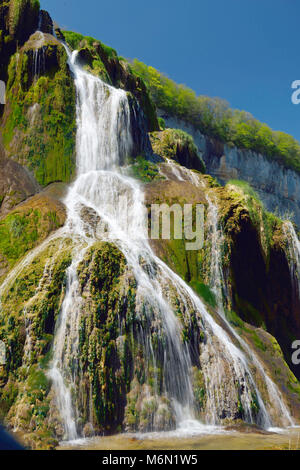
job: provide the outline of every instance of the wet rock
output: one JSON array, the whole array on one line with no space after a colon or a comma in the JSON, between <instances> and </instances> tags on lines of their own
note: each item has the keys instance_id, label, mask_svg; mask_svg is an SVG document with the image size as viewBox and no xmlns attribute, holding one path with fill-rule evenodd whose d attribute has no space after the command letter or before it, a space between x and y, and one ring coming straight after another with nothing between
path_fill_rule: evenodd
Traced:
<instances>
[{"instance_id":1,"label":"wet rock","mask_svg":"<svg viewBox=\"0 0 300 470\"><path fill-rule=\"evenodd\" d=\"M4 157L0 158L0 217L2 217L10 212L18 204L39 191L39 186L35 179L25 167L10 159Z\"/></svg>"},{"instance_id":2,"label":"wet rock","mask_svg":"<svg viewBox=\"0 0 300 470\"><path fill-rule=\"evenodd\" d=\"M0 9L0 28L1 32L0 49L0 79L5 80L7 79L7 68L11 56L16 52L17 48L23 45L37 28L39 19L39 3L34 0L22 0L21 2L17 0L11 0L7 2L1 2Z\"/></svg>"},{"instance_id":3,"label":"wet rock","mask_svg":"<svg viewBox=\"0 0 300 470\"><path fill-rule=\"evenodd\" d=\"M53 23L52 19L47 11L43 10L40 11L39 23L40 21L39 29L44 33L51 34L52 36L53 32Z\"/></svg>"},{"instance_id":4,"label":"wet rock","mask_svg":"<svg viewBox=\"0 0 300 470\"><path fill-rule=\"evenodd\" d=\"M204 173L205 171L205 166L203 161L194 142L193 137L184 131L177 129L167 129L160 132L154 132L150 135L153 151L161 157L174 160L181 165L189 169L194 169Z\"/></svg>"},{"instance_id":5,"label":"wet rock","mask_svg":"<svg viewBox=\"0 0 300 470\"><path fill-rule=\"evenodd\" d=\"M93 426L91 423L86 423L83 429L83 435L85 438L89 438L94 436L95 434Z\"/></svg>"},{"instance_id":6,"label":"wet rock","mask_svg":"<svg viewBox=\"0 0 300 470\"><path fill-rule=\"evenodd\" d=\"M275 161L271 161L265 156L250 150L239 149L230 145L226 145L216 140L201 134L200 131L184 121L168 115L164 111L159 111L159 115L163 117L168 127L177 129L181 129L193 136L196 145L205 163L207 172L223 184L232 179L237 179L247 181L257 192L268 210L277 213L284 218L288 213L300 228L300 175L291 169L287 169Z\"/></svg>"}]
</instances>

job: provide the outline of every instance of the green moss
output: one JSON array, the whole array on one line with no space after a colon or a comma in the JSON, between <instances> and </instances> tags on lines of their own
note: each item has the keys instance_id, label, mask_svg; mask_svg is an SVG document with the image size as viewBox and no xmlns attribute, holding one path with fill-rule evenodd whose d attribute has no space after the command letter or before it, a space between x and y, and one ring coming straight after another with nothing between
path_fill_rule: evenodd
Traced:
<instances>
[{"instance_id":1,"label":"green moss","mask_svg":"<svg viewBox=\"0 0 300 470\"><path fill-rule=\"evenodd\" d=\"M40 4L39 0L10 0L9 5L9 25L11 34L13 35L17 33L22 24L22 20L24 20L26 12L30 12L33 17L39 12L40 8ZM24 26L27 27L27 25Z\"/></svg>"},{"instance_id":2,"label":"green moss","mask_svg":"<svg viewBox=\"0 0 300 470\"><path fill-rule=\"evenodd\" d=\"M235 210L235 217L238 223L238 215L245 207L249 215L253 224L257 231L261 244L267 258L270 249L274 242L274 234L277 229L281 227L283 222L280 218L266 210L258 195L254 190L247 182L240 180L230 180L226 185L226 187L233 199L231 204L238 204L238 206Z\"/></svg>"},{"instance_id":3,"label":"green moss","mask_svg":"<svg viewBox=\"0 0 300 470\"><path fill-rule=\"evenodd\" d=\"M185 166L199 171L203 173L205 172L205 165L199 153L192 136L185 132L179 129L167 129L160 132L154 132L150 134L151 141L154 152L163 158L172 159Z\"/></svg>"},{"instance_id":4,"label":"green moss","mask_svg":"<svg viewBox=\"0 0 300 470\"><path fill-rule=\"evenodd\" d=\"M158 120L161 132L162 131L166 129L166 127L165 120L163 118L159 117Z\"/></svg>"},{"instance_id":5,"label":"green moss","mask_svg":"<svg viewBox=\"0 0 300 470\"><path fill-rule=\"evenodd\" d=\"M8 216L0 222L0 252L8 261L11 265L35 245L38 238L38 231L41 215L39 211L36 211L35 213L27 215L21 215L17 213Z\"/></svg>"},{"instance_id":6,"label":"green moss","mask_svg":"<svg viewBox=\"0 0 300 470\"><path fill-rule=\"evenodd\" d=\"M204 379L203 372L195 367L193 369L193 388L195 400L195 403L198 413L201 414L205 408L207 398L206 391L206 387Z\"/></svg>"},{"instance_id":7,"label":"green moss","mask_svg":"<svg viewBox=\"0 0 300 470\"><path fill-rule=\"evenodd\" d=\"M259 406L258 399L256 393L252 392L251 394L252 398L251 405L251 409L255 416L256 415L260 412L259 411L260 407Z\"/></svg>"},{"instance_id":8,"label":"green moss","mask_svg":"<svg viewBox=\"0 0 300 470\"><path fill-rule=\"evenodd\" d=\"M42 200L40 204L30 204L30 202L26 203L13 211L4 218L0 220L0 260L7 263L10 268L29 251L44 240L51 232L56 230L63 224L65 219L62 215L57 213L54 209L47 211L47 205L43 206Z\"/></svg>"},{"instance_id":9,"label":"green moss","mask_svg":"<svg viewBox=\"0 0 300 470\"><path fill-rule=\"evenodd\" d=\"M254 330L252 333L252 339L256 347L260 349L262 351L266 351L267 349L266 345L264 343L260 338Z\"/></svg>"},{"instance_id":10,"label":"green moss","mask_svg":"<svg viewBox=\"0 0 300 470\"><path fill-rule=\"evenodd\" d=\"M18 159L22 164L26 164L34 173L36 178L41 185L46 185L55 181L67 182L71 180L75 167L75 137L76 129L75 90L73 82L67 63L67 57L63 46L50 45L46 47L46 64L49 56L54 66L45 72L45 76L40 76L37 81L33 81L30 75L32 68L32 59L31 50L26 51L22 50L18 55L13 56L8 69L7 99L8 103L4 117L3 139L8 155Z\"/></svg>"},{"instance_id":11,"label":"green moss","mask_svg":"<svg viewBox=\"0 0 300 470\"><path fill-rule=\"evenodd\" d=\"M90 47L94 47L94 44L98 44L102 46L106 54L109 58L117 58L117 52L112 48L106 45L100 41L94 38L70 31L65 31L64 29L63 33L65 37L66 41L71 47L73 50L77 50L83 47L89 46Z\"/></svg>"},{"instance_id":12,"label":"green moss","mask_svg":"<svg viewBox=\"0 0 300 470\"><path fill-rule=\"evenodd\" d=\"M44 448L51 442L54 446L54 430L47 420L50 407L50 384L45 371L51 355L50 349L52 344L55 325L64 295L65 279L65 273L71 261L72 244L70 240L57 239L52 241L31 260L24 264L22 271L8 284L2 293L1 302L0 338L6 345L7 360L0 376L0 414L9 422L17 425L25 432L34 431L40 447L42 440ZM31 325L27 332L30 336L30 341L27 345L26 355L24 348L26 339L25 328Z\"/></svg>"},{"instance_id":13,"label":"green moss","mask_svg":"<svg viewBox=\"0 0 300 470\"><path fill-rule=\"evenodd\" d=\"M273 131L270 127L251 116L248 112L230 109L227 101L217 98L210 98L206 96L197 96L194 91L183 85L179 85L154 68L146 65L136 59L130 64L136 74L143 79L147 86L153 100L157 107L170 115L175 116L191 124L201 132L231 146L235 145L239 148L246 148L264 154L270 159L296 171L300 173L300 143L291 136L279 131Z\"/></svg>"},{"instance_id":14,"label":"green moss","mask_svg":"<svg viewBox=\"0 0 300 470\"><path fill-rule=\"evenodd\" d=\"M159 169L157 165L147 160L142 156L138 156L135 160L134 164L130 168L129 172L134 178L138 179L143 182L146 183L150 182L154 180L160 180L164 179L159 173Z\"/></svg>"},{"instance_id":15,"label":"green moss","mask_svg":"<svg viewBox=\"0 0 300 470\"><path fill-rule=\"evenodd\" d=\"M229 321L232 326L237 327L241 329L244 329L244 323L242 320L234 311L230 310L231 311L227 310L225 312L227 320Z\"/></svg>"},{"instance_id":16,"label":"green moss","mask_svg":"<svg viewBox=\"0 0 300 470\"><path fill-rule=\"evenodd\" d=\"M217 304L216 298L215 295L210 288L210 287L196 280L190 282L191 287L193 288L202 299L212 307L215 308Z\"/></svg>"}]
</instances>

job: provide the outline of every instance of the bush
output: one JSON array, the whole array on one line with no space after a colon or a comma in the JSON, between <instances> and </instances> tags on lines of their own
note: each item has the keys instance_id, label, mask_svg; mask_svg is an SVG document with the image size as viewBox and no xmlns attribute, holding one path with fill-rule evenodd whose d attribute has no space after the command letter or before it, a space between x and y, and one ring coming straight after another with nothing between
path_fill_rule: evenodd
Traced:
<instances>
[{"instance_id":1,"label":"bush","mask_svg":"<svg viewBox=\"0 0 300 470\"><path fill-rule=\"evenodd\" d=\"M233 144L240 148L249 149L262 154L300 173L300 143L290 135L279 131L274 131L267 125L258 121L248 112L231 109L226 101L218 98L211 98L204 96L197 96L194 91L183 85L179 85L152 67L146 65L135 59L131 65L134 72L144 80L157 107L191 124L203 133L207 135L218 139L225 143Z\"/></svg>"}]
</instances>

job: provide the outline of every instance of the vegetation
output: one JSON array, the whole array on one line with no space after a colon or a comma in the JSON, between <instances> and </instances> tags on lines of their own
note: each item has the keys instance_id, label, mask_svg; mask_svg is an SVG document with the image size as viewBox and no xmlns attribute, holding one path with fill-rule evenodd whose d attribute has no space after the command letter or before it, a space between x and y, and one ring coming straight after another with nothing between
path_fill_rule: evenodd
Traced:
<instances>
[{"instance_id":1,"label":"vegetation","mask_svg":"<svg viewBox=\"0 0 300 470\"><path fill-rule=\"evenodd\" d=\"M149 131L159 130L160 126L156 114L156 109L145 84L143 80L137 76L128 61L118 56L115 50L107 46L100 41L91 37L68 31L64 31L65 40L71 48L78 51L78 57L89 72L98 76L104 81L114 86L125 90L134 96L137 100L143 111L147 121ZM129 104L135 106L134 102Z\"/></svg>"},{"instance_id":2,"label":"vegetation","mask_svg":"<svg viewBox=\"0 0 300 470\"><path fill-rule=\"evenodd\" d=\"M9 7L9 25L10 33L13 35L20 32L21 26L25 18L26 13L26 20L33 22L37 17L38 13L40 9L40 4L39 0L11 0ZM25 27L28 27L27 23Z\"/></svg>"},{"instance_id":3,"label":"vegetation","mask_svg":"<svg viewBox=\"0 0 300 470\"><path fill-rule=\"evenodd\" d=\"M38 195L31 200L20 206L0 221L0 268L4 268L9 269L22 257L39 243L41 243L51 232L56 230L65 223L65 215L64 211L60 205L56 205L48 199Z\"/></svg>"},{"instance_id":4,"label":"vegetation","mask_svg":"<svg viewBox=\"0 0 300 470\"><path fill-rule=\"evenodd\" d=\"M70 241L58 239L49 243L45 249L35 258L24 266L21 274L13 280L6 290L2 294L1 303L0 338L6 345L6 364L0 368L0 416L27 434L26 439L31 448L52 448L57 445L53 425L47 420L51 398L47 395L50 390L49 381L46 375L55 325L63 296L66 270L71 262L71 255L72 245ZM30 344L25 352L26 335L30 335ZM30 332L25 330L25 320L30 324Z\"/></svg>"},{"instance_id":5,"label":"vegetation","mask_svg":"<svg viewBox=\"0 0 300 470\"><path fill-rule=\"evenodd\" d=\"M153 150L158 155L168 159L172 159L185 166L205 173L205 165L199 153L192 136L185 132L179 129L166 129L159 132L153 132L150 136Z\"/></svg>"},{"instance_id":6,"label":"vegetation","mask_svg":"<svg viewBox=\"0 0 300 470\"><path fill-rule=\"evenodd\" d=\"M69 72L66 53L61 45L49 44L44 52L37 52L45 54L45 62L49 64L49 69L37 79L31 76L31 70L33 70L33 50L26 48L12 57L8 71L7 96L8 104L4 118L3 141L9 155L17 155L20 162L27 165L35 174L37 180L42 186L54 181L70 181L75 167L75 159L74 155L76 126L75 121L75 92L74 85Z\"/></svg>"},{"instance_id":7,"label":"vegetation","mask_svg":"<svg viewBox=\"0 0 300 470\"><path fill-rule=\"evenodd\" d=\"M66 41L71 47L74 50L87 46L90 47L94 47L95 44L99 44L104 50L106 54L109 58L113 58L117 59L118 57L116 50L106 45L100 41L92 37L83 35L75 32L69 31L63 31Z\"/></svg>"},{"instance_id":8,"label":"vegetation","mask_svg":"<svg viewBox=\"0 0 300 470\"><path fill-rule=\"evenodd\" d=\"M154 180L160 180L164 178L159 174L159 170L157 166L144 158L143 156L138 156L135 160L134 164L130 168L130 173L134 178L138 179L144 183L150 182Z\"/></svg>"},{"instance_id":9,"label":"vegetation","mask_svg":"<svg viewBox=\"0 0 300 470\"><path fill-rule=\"evenodd\" d=\"M136 74L144 80L157 107L190 123L205 134L220 140L225 143L264 154L271 159L300 173L300 143L288 134L278 131L274 131L267 125L260 122L247 112L231 109L226 101L216 98L211 98L204 96L197 96L194 91L183 85L179 85L152 67L146 65L135 59L131 65Z\"/></svg>"},{"instance_id":10,"label":"vegetation","mask_svg":"<svg viewBox=\"0 0 300 470\"><path fill-rule=\"evenodd\" d=\"M282 221L279 217L265 210L263 203L260 201L259 197L255 191L247 182L240 180L229 180L225 188L229 190L229 194L239 203L239 210L237 207L235 217L238 221L237 213L242 210L244 205L246 207L250 217L259 234L260 234L261 242L266 254L268 254L270 246L274 243L274 233L277 228L281 227Z\"/></svg>"},{"instance_id":11,"label":"vegetation","mask_svg":"<svg viewBox=\"0 0 300 470\"><path fill-rule=\"evenodd\" d=\"M194 280L189 283L192 287L204 301L212 307L215 308L217 304L216 298L215 295L210 288L210 287L196 280Z\"/></svg>"}]
</instances>

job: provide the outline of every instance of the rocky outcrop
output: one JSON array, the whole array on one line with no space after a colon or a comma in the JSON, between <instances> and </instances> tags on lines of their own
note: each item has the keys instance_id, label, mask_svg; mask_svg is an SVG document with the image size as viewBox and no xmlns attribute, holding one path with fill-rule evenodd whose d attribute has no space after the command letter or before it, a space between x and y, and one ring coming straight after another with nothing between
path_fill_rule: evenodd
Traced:
<instances>
[{"instance_id":1,"label":"rocky outcrop","mask_svg":"<svg viewBox=\"0 0 300 470\"><path fill-rule=\"evenodd\" d=\"M64 32L64 38L71 48L78 50L78 60L93 73L99 76L108 83L118 88L123 89L132 94L132 97L138 102L140 109L138 112L143 114L145 122L145 127L148 132L160 130L157 118L155 106L142 79L134 73L128 62L119 57L114 49L109 48L99 41L89 37L85 37L79 34L70 32Z\"/></svg>"},{"instance_id":2,"label":"rocky outcrop","mask_svg":"<svg viewBox=\"0 0 300 470\"><path fill-rule=\"evenodd\" d=\"M295 290L295 283L289 265L288 242L282 221L265 211L261 203L233 183L224 188L216 188L215 192L218 198L225 239L225 249L226 256L223 261L225 275L224 279L226 286L228 309L233 311L244 321L254 326L263 328L275 337L280 345L287 363L299 380L299 368L292 363L291 356L291 346L294 340L300 337L300 298Z\"/></svg>"},{"instance_id":3,"label":"rocky outcrop","mask_svg":"<svg viewBox=\"0 0 300 470\"><path fill-rule=\"evenodd\" d=\"M268 210L278 214L282 217L290 215L298 226L300 226L300 175L294 171L286 168L275 161L272 161L263 155L247 150L239 149L222 143L206 136L189 124L174 117L167 116L163 111L158 112L164 119L167 127L181 129L192 135L200 153L205 163L207 172L216 178L223 184L233 179L237 179L247 181L257 192Z\"/></svg>"},{"instance_id":4,"label":"rocky outcrop","mask_svg":"<svg viewBox=\"0 0 300 470\"><path fill-rule=\"evenodd\" d=\"M154 132L150 135L153 151L158 155L164 158L173 160L185 167L189 169L194 169L204 173L205 171L205 166L203 161L194 142L193 137L181 130L175 129L169 129L159 132Z\"/></svg>"},{"instance_id":5,"label":"rocky outcrop","mask_svg":"<svg viewBox=\"0 0 300 470\"><path fill-rule=\"evenodd\" d=\"M18 47L22 46L28 39L31 34L37 30L39 18L39 0L12 0L8 1L2 1L0 7L0 79L7 81L7 69L10 58L16 51Z\"/></svg>"},{"instance_id":6,"label":"rocky outcrop","mask_svg":"<svg viewBox=\"0 0 300 470\"><path fill-rule=\"evenodd\" d=\"M54 25L52 19L47 11L43 10L40 11L39 22L39 30L44 33L53 35L54 27Z\"/></svg>"},{"instance_id":7,"label":"rocky outcrop","mask_svg":"<svg viewBox=\"0 0 300 470\"><path fill-rule=\"evenodd\" d=\"M184 240L156 240L152 240L151 244L157 255L162 259L194 289L206 303L215 318L218 318L218 306L211 286L211 236L209 232L209 218L207 196L216 202L219 208L220 220L224 233L224 238L219 248L222 254L220 260L223 266L224 275L223 288L226 293L226 315L231 324L256 353L275 383L279 384L293 411L293 416L300 416L300 387L296 378L300 378L298 368L291 361L291 344L300 334L299 314L300 310L300 299L296 292L290 270L286 244L287 240L281 220L265 212L260 202L232 185L225 188L218 186L208 177L197 173L200 183L196 187L186 175L186 180L180 181L172 178L167 181L155 181L147 185L145 202L149 208L152 203L183 204L187 200L193 204L204 204L206 215L204 245L200 251L186 251ZM257 377L257 382L261 385L261 378Z\"/></svg>"},{"instance_id":8,"label":"rocky outcrop","mask_svg":"<svg viewBox=\"0 0 300 470\"><path fill-rule=\"evenodd\" d=\"M2 144L1 133L0 136L0 218L14 208L16 205L38 192L39 188L38 184L28 170L12 160L6 158L5 152Z\"/></svg>"},{"instance_id":9,"label":"rocky outcrop","mask_svg":"<svg viewBox=\"0 0 300 470\"><path fill-rule=\"evenodd\" d=\"M22 165L27 167L34 175L41 187L56 181L67 182L71 180L75 169L75 143L76 121L75 101L76 101L74 82L69 69L67 55L63 46L53 35L36 32L31 36L18 53L12 56L8 70L7 101L2 119L1 129L7 156Z\"/></svg>"},{"instance_id":10,"label":"rocky outcrop","mask_svg":"<svg viewBox=\"0 0 300 470\"><path fill-rule=\"evenodd\" d=\"M65 223L66 217L66 213L64 205L60 201L61 189L55 190L55 185L41 192L21 203L0 220L0 278L2 278L25 254L36 246L42 243L51 233L55 231Z\"/></svg>"},{"instance_id":11,"label":"rocky outcrop","mask_svg":"<svg viewBox=\"0 0 300 470\"><path fill-rule=\"evenodd\" d=\"M74 384L78 430L87 436L92 432L109 434L123 430L139 431L174 429L174 416L171 403L164 392L165 337L160 327L161 318L154 309L150 316L146 313L147 303L137 293L137 284L133 273L119 249L111 243L97 242L87 250L78 268L79 291L82 304L78 338L78 353L73 365L79 372ZM230 296L226 313L232 325L257 353L269 374L280 386L286 400L293 408L293 416L299 416L299 384L287 365L277 341L264 330L277 324L272 315L282 315L281 307L277 309L275 296L264 283L272 282L277 296L289 305L287 284L281 285L274 279L274 268L278 274L284 271L286 264L281 246L283 240L277 219L263 221L261 206L236 190L220 187L208 176L195 172L191 179L183 168L182 174L188 180L151 180L146 187L146 203L148 207L153 203L183 204L187 202L205 206L207 236L201 250L187 252L183 240L159 240L152 244L157 254L192 287L205 302L207 310L220 325L232 336L217 308L216 300L210 286L211 251L207 196L217 198L224 231L224 268ZM58 237L45 242L39 252L25 263L19 276L13 277L2 295L2 322L0 326L0 336L8 345L8 362L0 371L0 412L9 426L16 426L26 437L26 441L32 448L53 448L64 432L47 372L55 327L65 293L65 275L72 258L73 241ZM216 409L220 422L227 424L242 419L244 411L239 400L242 389L237 389L230 363L223 354L222 346L217 337L209 337L196 312L178 298L178 292L172 283L167 282L161 288L172 304L182 324L182 336L191 356L195 406L200 419L204 419L211 408ZM29 225L21 226L24 233L30 234L42 227L38 244L49 231L51 220L53 231L59 226L49 214L55 210L61 225L64 220L64 210L57 205L57 198L64 194L65 185L55 185L18 206L12 215L25 213ZM22 246L20 221L6 223L7 230L14 230L13 246ZM210 391L210 383L219 384L220 399L216 404ZM263 398L268 400L262 375L254 369ZM90 210L84 215L97 226L100 221ZM284 320L279 319L274 334L281 343L280 329ZM256 395L253 391L251 408L255 414L258 409ZM259 312L258 317L252 316L254 310L244 308L251 302ZM149 340L153 346L153 357L146 354ZM148 265L145 259L145 270L157 271L157 266ZM245 263L250 255L248 279ZM205 375L211 378L209 383L204 379ZM44 208L43 215L36 212ZM291 311L289 321L294 321ZM275 260L278 249L281 254ZM260 310L260 301L265 310Z\"/></svg>"},{"instance_id":12,"label":"rocky outcrop","mask_svg":"<svg viewBox=\"0 0 300 470\"><path fill-rule=\"evenodd\" d=\"M14 208L18 204L39 191L39 185L27 169L11 159L4 158L0 159L0 217L4 216Z\"/></svg>"}]
</instances>

